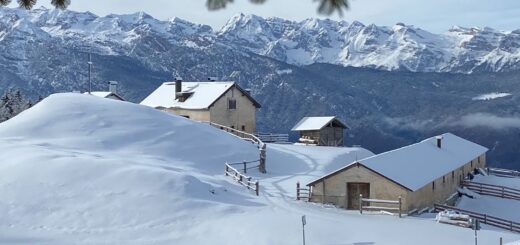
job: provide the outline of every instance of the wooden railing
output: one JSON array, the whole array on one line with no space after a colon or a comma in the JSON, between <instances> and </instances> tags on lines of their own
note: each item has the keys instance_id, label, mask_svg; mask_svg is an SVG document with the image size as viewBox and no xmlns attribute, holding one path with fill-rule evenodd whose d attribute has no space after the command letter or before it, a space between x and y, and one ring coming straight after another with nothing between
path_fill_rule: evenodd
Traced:
<instances>
[{"instance_id":1,"label":"wooden railing","mask_svg":"<svg viewBox=\"0 0 520 245\"><path fill-rule=\"evenodd\" d=\"M253 181L252 178L241 173L236 169L226 163L225 166L225 175L231 177L236 181L247 188L254 191L258 197L259 193L259 182L257 181Z\"/></svg>"},{"instance_id":2,"label":"wooden railing","mask_svg":"<svg viewBox=\"0 0 520 245\"><path fill-rule=\"evenodd\" d=\"M302 188L300 185L300 182L297 182L296 187L296 199L298 200L307 199L305 200L309 201L311 196L311 191L310 187L306 188Z\"/></svg>"},{"instance_id":3,"label":"wooden railing","mask_svg":"<svg viewBox=\"0 0 520 245\"><path fill-rule=\"evenodd\" d=\"M359 210L361 214L365 211L385 211L393 213L398 213L400 219L402 216L402 199L400 195L397 200L391 200L375 199L363 198L362 194L360 194L359 201ZM374 206L370 205L373 203L386 204L390 204L395 206L396 207L378 206ZM363 206L364 202L370 204L367 206Z\"/></svg>"},{"instance_id":4,"label":"wooden railing","mask_svg":"<svg viewBox=\"0 0 520 245\"><path fill-rule=\"evenodd\" d=\"M518 200L520 200L520 190L508 187L496 185L474 182L464 181L461 185L472 191L482 195L486 195L503 198Z\"/></svg>"},{"instance_id":5,"label":"wooden railing","mask_svg":"<svg viewBox=\"0 0 520 245\"><path fill-rule=\"evenodd\" d=\"M269 143L288 143L289 141L289 134L282 134L264 133L255 133L255 137L256 135L261 141Z\"/></svg>"},{"instance_id":6,"label":"wooden railing","mask_svg":"<svg viewBox=\"0 0 520 245\"><path fill-rule=\"evenodd\" d=\"M252 134L245 132L229 127L215 123L211 122L207 122L213 127L218 128L236 136L244 140L250 141L253 143L258 145L259 151L259 164L258 168L261 173L266 173L266 144L256 136Z\"/></svg>"},{"instance_id":7,"label":"wooden railing","mask_svg":"<svg viewBox=\"0 0 520 245\"><path fill-rule=\"evenodd\" d=\"M493 168L486 168L486 170L489 175L493 175L501 177L507 177L520 178L520 171L511 170L507 169Z\"/></svg>"},{"instance_id":8,"label":"wooden railing","mask_svg":"<svg viewBox=\"0 0 520 245\"><path fill-rule=\"evenodd\" d=\"M481 223L500 228L515 232L520 232L520 223L515 222L513 221L500 218L472 211L462 209L450 206L443 205L439 204L434 204L434 211L438 212L446 210L450 210L458 212L462 214L466 214L475 219L478 219Z\"/></svg>"}]
</instances>

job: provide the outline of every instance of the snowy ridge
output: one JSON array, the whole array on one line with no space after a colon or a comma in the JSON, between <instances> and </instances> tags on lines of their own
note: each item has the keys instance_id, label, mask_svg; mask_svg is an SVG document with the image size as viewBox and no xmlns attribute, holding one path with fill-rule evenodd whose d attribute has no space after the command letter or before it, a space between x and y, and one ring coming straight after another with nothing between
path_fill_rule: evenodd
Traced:
<instances>
[{"instance_id":1,"label":"snowy ridge","mask_svg":"<svg viewBox=\"0 0 520 245\"><path fill-rule=\"evenodd\" d=\"M156 44L166 49L171 44L193 49L204 49L214 45L225 46L246 52L251 52L296 65L306 65L318 62L358 67L367 67L388 70L404 70L418 72L456 72L469 73L477 71L508 71L520 69L520 30L512 31L500 31L489 28L467 28L455 26L443 34L434 34L414 26L398 23L391 27L367 25L355 21L351 23L326 19L309 19L298 22L275 18L263 18L258 16L239 14L234 16L218 31L213 31L210 26L196 24L177 18L173 18L167 21L160 21L143 12L121 15L111 15L100 17L88 12L83 13L42 8L30 11L6 8L1 8L0 13L0 42L19 42L19 39L9 39L15 36L37 39L54 39L85 49L93 46L97 52L114 55L121 54L130 54L135 46L143 39L154 39Z\"/></svg>"},{"instance_id":2,"label":"snowy ridge","mask_svg":"<svg viewBox=\"0 0 520 245\"><path fill-rule=\"evenodd\" d=\"M473 100L493 100L495 99L507 97L513 95L510 93L504 93L494 92L492 93L484 94L474 97Z\"/></svg>"}]
</instances>

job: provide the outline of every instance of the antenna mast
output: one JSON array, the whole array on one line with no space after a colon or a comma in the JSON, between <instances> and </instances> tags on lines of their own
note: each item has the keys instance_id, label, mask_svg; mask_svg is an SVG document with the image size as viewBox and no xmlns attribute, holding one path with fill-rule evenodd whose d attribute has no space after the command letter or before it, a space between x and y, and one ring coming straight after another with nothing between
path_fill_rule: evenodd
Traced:
<instances>
[{"instance_id":1,"label":"antenna mast","mask_svg":"<svg viewBox=\"0 0 520 245\"><path fill-rule=\"evenodd\" d=\"M89 53L89 59L88 64L89 68L88 73L88 77L89 89L88 91L90 95L92 91L91 77L92 63L93 65L91 58L91 53Z\"/></svg>"}]
</instances>

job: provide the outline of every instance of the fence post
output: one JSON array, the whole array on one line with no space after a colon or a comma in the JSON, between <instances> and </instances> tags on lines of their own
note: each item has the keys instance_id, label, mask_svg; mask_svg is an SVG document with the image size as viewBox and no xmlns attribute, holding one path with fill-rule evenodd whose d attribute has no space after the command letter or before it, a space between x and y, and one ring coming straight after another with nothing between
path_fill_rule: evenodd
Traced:
<instances>
[{"instance_id":1,"label":"fence post","mask_svg":"<svg viewBox=\"0 0 520 245\"><path fill-rule=\"evenodd\" d=\"M260 147L260 153L259 168L260 172L265 174L266 172L266 145L262 143L262 145Z\"/></svg>"},{"instance_id":2,"label":"fence post","mask_svg":"<svg viewBox=\"0 0 520 245\"><path fill-rule=\"evenodd\" d=\"M361 193L359 196L359 209L361 215L362 213L362 202L363 196Z\"/></svg>"},{"instance_id":3,"label":"fence post","mask_svg":"<svg viewBox=\"0 0 520 245\"><path fill-rule=\"evenodd\" d=\"M504 238L500 237L499 242L500 245L503 245L503 239Z\"/></svg>"},{"instance_id":4,"label":"fence post","mask_svg":"<svg viewBox=\"0 0 520 245\"><path fill-rule=\"evenodd\" d=\"M398 197L399 205L399 218L403 217L402 216L402 200L401 196Z\"/></svg>"},{"instance_id":5,"label":"fence post","mask_svg":"<svg viewBox=\"0 0 520 245\"><path fill-rule=\"evenodd\" d=\"M484 224L487 224L487 216L488 215L484 214Z\"/></svg>"},{"instance_id":6,"label":"fence post","mask_svg":"<svg viewBox=\"0 0 520 245\"><path fill-rule=\"evenodd\" d=\"M513 231L513 221L510 221L510 230Z\"/></svg>"},{"instance_id":7,"label":"fence post","mask_svg":"<svg viewBox=\"0 0 520 245\"><path fill-rule=\"evenodd\" d=\"M260 182L256 181L255 186L256 191L256 195L259 196L259 183Z\"/></svg>"},{"instance_id":8,"label":"fence post","mask_svg":"<svg viewBox=\"0 0 520 245\"><path fill-rule=\"evenodd\" d=\"M297 200L300 200L300 184L298 181L296 184L296 188Z\"/></svg>"},{"instance_id":9,"label":"fence post","mask_svg":"<svg viewBox=\"0 0 520 245\"><path fill-rule=\"evenodd\" d=\"M246 161L243 161L243 169L244 173L247 173L247 166Z\"/></svg>"},{"instance_id":10,"label":"fence post","mask_svg":"<svg viewBox=\"0 0 520 245\"><path fill-rule=\"evenodd\" d=\"M504 198L504 191L505 193L504 187L501 188L502 194L501 192L502 198Z\"/></svg>"}]
</instances>

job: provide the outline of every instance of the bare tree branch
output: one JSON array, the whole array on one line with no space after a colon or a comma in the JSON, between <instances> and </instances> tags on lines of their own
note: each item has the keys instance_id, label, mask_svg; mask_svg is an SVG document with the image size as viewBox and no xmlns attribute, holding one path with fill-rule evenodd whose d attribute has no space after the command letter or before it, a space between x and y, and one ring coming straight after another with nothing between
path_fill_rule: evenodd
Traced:
<instances>
[{"instance_id":1,"label":"bare tree branch","mask_svg":"<svg viewBox=\"0 0 520 245\"><path fill-rule=\"evenodd\" d=\"M318 11L319 13L329 15L333 14L336 10L338 13L341 17L343 14L343 9L347 10L349 7L348 0L313 0L316 1L321 1Z\"/></svg>"},{"instance_id":2,"label":"bare tree branch","mask_svg":"<svg viewBox=\"0 0 520 245\"><path fill-rule=\"evenodd\" d=\"M349 7L348 0L313 0L320 2L318 10L319 13L321 14L332 15L336 10L341 17L344 10L348 10ZM226 7L228 3L233 3L234 0L207 0L206 5L209 10L218 10L222 9ZM252 3L259 4L263 4L268 0L248 0Z\"/></svg>"},{"instance_id":3,"label":"bare tree branch","mask_svg":"<svg viewBox=\"0 0 520 245\"><path fill-rule=\"evenodd\" d=\"M19 0L17 1L20 7L23 8L30 10L28 9L30 9L36 4L37 0Z\"/></svg>"},{"instance_id":4,"label":"bare tree branch","mask_svg":"<svg viewBox=\"0 0 520 245\"><path fill-rule=\"evenodd\" d=\"M11 0L0 0L0 6L6 6L11 3Z\"/></svg>"},{"instance_id":5,"label":"bare tree branch","mask_svg":"<svg viewBox=\"0 0 520 245\"><path fill-rule=\"evenodd\" d=\"M54 6L59 9L65 9L70 5L71 1L69 0L52 0L51 3Z\"/></svg>"},{"instance_id":6,"label":"bare tree branch","mask_svg":"<svg viewBox=\"0 0 520 245\"><path fill-rule=\"evenodd\" d=\"M207 0L206 5L209 10L217 10L225 8L228 3L233 3L233 0Z\"/></svg>"}]
</instances>

